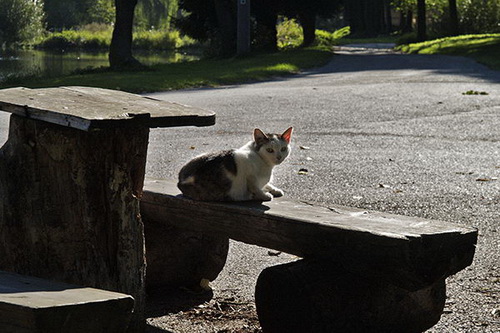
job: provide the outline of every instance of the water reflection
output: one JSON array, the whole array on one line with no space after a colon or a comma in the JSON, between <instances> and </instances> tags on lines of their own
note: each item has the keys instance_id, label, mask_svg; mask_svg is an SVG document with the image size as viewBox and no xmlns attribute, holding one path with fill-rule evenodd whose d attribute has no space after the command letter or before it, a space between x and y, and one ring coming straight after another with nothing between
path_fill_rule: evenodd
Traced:
<instances>
[{"instance_id":1,"label":"water reflection","mask_svg":"<svg viewBox=\"0 0 500 333\"><path fill-rule=\"evenodd\" d=\"M76 70L80 70L90 68L96 68L109 65L107 52L72 51L70 52L59 52L35 50L26 50L4 51L0 50L0 81L11 75L20 76L34 75L53 76L68 74ZM199 55L195 51L188 53L184 52L166 51L136 51L133 55L145 65L151 65L199 59Z\"/></svg>"}]
</instances>

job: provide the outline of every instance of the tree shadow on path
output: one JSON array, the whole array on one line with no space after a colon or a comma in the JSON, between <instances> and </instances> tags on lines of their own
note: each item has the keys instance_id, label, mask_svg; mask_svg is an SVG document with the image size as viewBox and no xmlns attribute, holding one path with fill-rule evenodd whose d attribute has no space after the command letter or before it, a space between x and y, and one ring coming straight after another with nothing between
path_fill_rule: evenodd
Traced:
<instances>
[{"instance_id":1,"label":"tree shadow on path","mask_svg":"<svg viewBox=\"0 0 500 333\"><path fill-rule=\"evenodd\" d=\"M335 55L327 65L304 73L304 75L309 75L335 73L350 73L357 72L362 73L368 71L395 71L404 70L427 71L444 76L466 76L479 80L494 83L500 83L500 71L492 70L468 57L441 55L429 55L403 54L384 48L378 48L364 47L361 45L354 47L339 47L335 49ZM437 77L436 80L442 79L446 81L444 77Z\"/></svg>"}]
</instances>

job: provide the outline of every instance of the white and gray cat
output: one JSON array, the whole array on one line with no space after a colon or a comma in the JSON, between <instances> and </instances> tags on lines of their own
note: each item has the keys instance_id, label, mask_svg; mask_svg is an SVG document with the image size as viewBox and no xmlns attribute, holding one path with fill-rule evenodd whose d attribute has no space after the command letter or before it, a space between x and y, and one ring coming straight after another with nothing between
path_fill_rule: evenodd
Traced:
<instances>
[{"instance_id":1,"label":"white and gray cat","mask_svg":"<svg viewBox=\"0 0 500 333\"><path fill-rule=\"evenodd\" d=\"M293 128L289 127L283 134L266 134L259 129L254 129L253 139L241 148L214 153L204 154L194 158L180 170L178 187L184 195L195 200L208 201L242 201L251 200L268 201L275 197L283 196L283 191L271 184L273 168L283 162L290 152L291 137Z\"/></svg>"}]
</instances>

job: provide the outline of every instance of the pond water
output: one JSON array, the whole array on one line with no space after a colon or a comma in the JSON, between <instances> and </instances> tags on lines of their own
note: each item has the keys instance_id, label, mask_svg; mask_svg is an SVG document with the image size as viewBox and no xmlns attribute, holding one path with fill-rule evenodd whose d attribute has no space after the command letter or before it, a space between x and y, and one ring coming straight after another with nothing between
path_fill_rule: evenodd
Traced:
<instances>
[{"instance_id":1,"label":"pond water","mask_svg":"<svg viewBox=\"0 0 500 333\"><path fill-rule=\"evenodd\" d=\"M20 76L34 75L53 76L59 76L63 74L68 74L76 70L80 70L90 68L96 68L109 65L107 52L95 52L81 51L59 52L36 50L25 50L3 51L0 48L0 81L11 75ZM190 51L189 53L172 51L134 51L134 56L145 65L151 65L199 59L200 57L197 51Z\"/></svg>"}]
</instances>

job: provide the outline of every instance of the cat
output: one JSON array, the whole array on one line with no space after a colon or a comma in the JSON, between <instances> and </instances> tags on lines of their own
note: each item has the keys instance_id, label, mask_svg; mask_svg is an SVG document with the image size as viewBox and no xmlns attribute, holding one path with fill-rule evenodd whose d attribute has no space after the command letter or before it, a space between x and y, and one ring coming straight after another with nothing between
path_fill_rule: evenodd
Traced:
<instances>
[{"instance_id":1,"label":"cat","mask_svg":"<svg viewBox=\"0 0 500 333\"><path fill-rule=\"evenodd\" d=\"M271 184L273 168L283 162L289 154L291 149L290 145L293 128L289 127L283 134L266 134L258 128L254 130L253 140L238 149L227 150L217 153L211 153L200 155L189 162L181 169L177 186L185 196L195 200L206 201L246 201L250 200L269 201L274 197L280 197L284 195L283 191Z\"/></svg>"}]
</instances>

